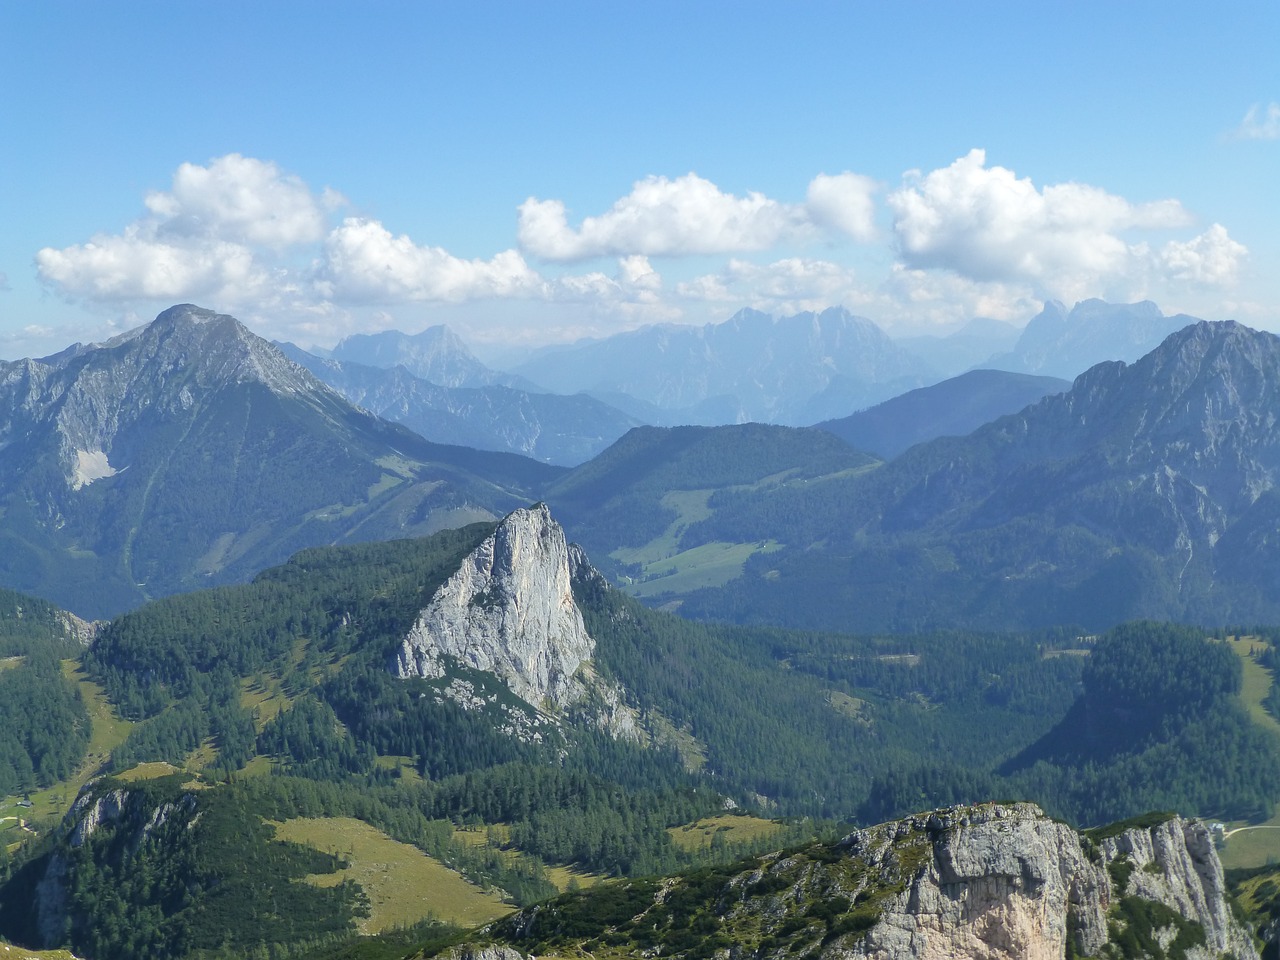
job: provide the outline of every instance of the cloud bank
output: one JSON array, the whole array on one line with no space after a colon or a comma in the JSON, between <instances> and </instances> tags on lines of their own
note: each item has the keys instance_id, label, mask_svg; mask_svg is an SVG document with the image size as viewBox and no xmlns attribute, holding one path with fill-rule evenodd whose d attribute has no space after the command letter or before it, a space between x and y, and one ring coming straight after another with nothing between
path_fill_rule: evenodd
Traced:
<instances>
[{"instance_id":1,"label":"cloud bank","mask_svg":"<svg viewBox=\"0 0 1280 960\"><path fill-rule=\"evenodd\" d=\"M787 204L753 192L741 197L721 191L715 184L692 173L673 179L654 175L634 184L631 192L602 215L585 218L576 229L569 225L566 206L562 201L528 198L518 209L518 234L520 246L539 259L562 262L631 254L671 257L760 251L814 235L825 226L861 240L874 236L874 181L849 172L836 176L819 175L810 183L806 204Z\"/></svg>"},{"instance_id":2,"label":"cloud bank","mask_svg":"<svg viewBox=\"0 0 1280 960\"><path fill-rule=\"evenodd\" d=\"M607 333L642 321L722 319L742 305L780 312L843 305L885 322L922 325L981 315L1016 320L1034 313L1041 299L1136 298L1196 290L1225 291L1238 282L1249 252L1217 222L1197 233L1193 215L1175 198L1135 201L1079 182L1039 185L973 150L938 170L906 172L894 188L858 172L817 173L791 201L755 192L735 194L696 174L645 177L604 211L572 222L565 200L530 197L514 211L514 237L489 257L466 258L368 217L348 215L346 198L330 187L316 189L273 162L234 154L177 167L168 188L145 194L141 216L121 230L62 248L46 247L35 254L36 271L48 287L67 298L145 314L149 306L187 300L278 319L282 336L293 326L322 342L411 306L522 305L544 317L555 311L557 327ZM1260 132L1280 124L1280 105L1250 112L1245 125Z\"/></svg>"}]
</instances>

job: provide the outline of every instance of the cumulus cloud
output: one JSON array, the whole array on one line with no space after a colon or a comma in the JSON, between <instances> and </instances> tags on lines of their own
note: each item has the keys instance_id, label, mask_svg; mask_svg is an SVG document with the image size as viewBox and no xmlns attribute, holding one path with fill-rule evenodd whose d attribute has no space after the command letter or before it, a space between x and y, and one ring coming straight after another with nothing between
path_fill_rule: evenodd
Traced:
<instances>
[{"instance_id":1,"label":"cumulus cloud","mask_svg":"<svg viewBox=\"0 0 1280 960\"><path fill-rule=\"evenodd\" d=\"M145 205L158 220L157 233L183 237L205 237L277 248L321 240L327 228L325 210L341 205L341 196L328 189L318 198L299 177L282 172L276 164L234 153L212 160L207 167L183 162L174 175L170 192L152 192L145 197Z\"/></svg>"},{"instance_id":2,"label":"cumulus cloud","mask_svg":"<svg viewBox=\"0 0 1280 960\"><path fill-rule=\"evenodd\" d=\"M521 247L535 256L550 261L570 261L608 255L682 256L757 251L807 237L822 227L863 241L874 237L874 180L848 172L837 175L820 175L810 182L806 204L786 204L754 191L742 197L722 191L717 185L692 173L673 179L654 175L634 184L632 190L603 215L585 218L576 229L570 225L563 201L528 198L518 210L518 237Z\"/></svg>"},{"instance_id":3,"label":"cumulus cloud","mask_svg":"<svg viewBox=\"0 0 1280 960\"><path fill-rule=\"evenodd\" d=\"M910 174L905 185L888 197L903 263L910 268L949 268L975 280L1027 280L1049 285L1085 282L1128 272L1141 249L1120 238L1121 230L1184 227L1191 218L1175 199L1137 205L1093 186L1071 183L1038 188L1027 178L1018 179L1013 172L1000 166L986 167L985 151L976 149L948 166L925 175Z\"/></svg>"},{"instance_id":4,"label":"cumulus cloud","mask_svg":"<svg viewBox=\"0 0 1280 960\"><path fill-rule=\"evenodd\" d=\"M1233 283L1238 275L1240 266L1248 252L1244 245L1232 240L1223 226L1215 223L1204 233L1187 242L1170 241L1162 249L1159 256L1163 265L1174 279L1212 286L1224 286Z\"/></svg>"},{"instance_id":5,"label":"cumulus cloud","mask_svg":"<svg viewBox=\"0 0 1280 960\"><path fill-rule=\"evenodd\" d=\"M418 245L406 235L395 236L378 221L351 217L331 232L324 242L324 255L317 286L322 295L344 301L391 303L399 301L431 301L458 302L463 300L519 296L541 296L544 283L516 250L506 250L487 260L457 258L440 247Z\"/></svg>"},{"instance_id":6,"label":"cumulus cloud","mask_svg":"<svg viewBox=\"0 0 1280 960\"><path fill-rule=\"evenodd\" d=\"M1280 103L1272 102L1264 107L1256 103L1249 109L1235 133L1236 139L1257 140L1280 140Z\"/></svg>"},{"instance_id":7,"label":"cumulus cloud","mask_svg":"<svg viewBox=\"0 0 1280 960\"><path fill-rule=\"evenodd\" d=\"M886 321L923 327L955 324L976 317L984 317L1011 322L1023 321L1039 311L1042 301L1029 284L972 280L949 271L912 269L895 263L867 306Z\"/></svg>"},{"instance_id":8,"label":"cumulus cloud","mask_svg":"<svg viewBox=\"0 0 1280 960\"><path fill-rule=\"evenodd\" d=\"M860 241L868 242L876 238L875 213L875 194L879 186L871 178L849 172L836 175L820 174L810 182L807 193L807 207L810 217L818 224L830 227Z\"/></svg>"},{"instance_id":9,"label":"cumulus cloud","mask_svg":"<svg viewBox=\"0 0 1280 960\"><path fill-rule=\"evenodd\" d=\"M60 249L42 248L35 257L38 275L70 296L106 301L208 298L239 305L262 296L269 280L279 272L260 262L285 248L319 241L326 230L326 213L343 201L330 189L316 195L297 177L283 172L276 164L232 154L210 161L207 167L184 162L174 174L171 190L150 192L144 201L148 214L114 235L98 234L87 242Z\"/></svg>"},{"instance_id":10,"label":"cumulus cloud","mask_svg":"<svg viewBox=\"0 0 1280 960\"><path fill-rule=\"evenodd\" d=\"M337 218L346 201L332 189L317 190L271 162L235 154L177 168L168 189L145 195L145 213L121 231L36 253L38 275L66 295L145 313L154 301L194 300L272 323L282 336L285 323L317 343L370 322L374 309L465 313L465 303L486 301L485 316L534 317L537 327L590 328L596 333L656 320L715 320L747 305L772 312L795 312L840 304L891 324L947 323L977 315L1016 320L1033 314L1044 297L1128 299L1222 289L1236 281L1248 252L1217 223L1189 240L1189 214L1176 199L1137 204L1093 186L1071 183L1043 186L987 161L977 149L942 169L908 173L886 199L891 222L878 225L880 184L852 171L813 176L800 203L788 203L755 192L737 196L696 175L646 177L603 213L572 225L564 202L531 198L517 208L517 247L470 260L367 217ZM822 259L802 255L805 243L852 239L859 274L826 243ZM716 258L670 267L670 283L653 266L656 258ZM617 267L575 268L575 262L613 257Z\"/></svg>"},{"instance_id":11,"label":"cumulus cloud","mask_svg":"<svg viewBox=\"0 0 1280 960\"><path fill-rule=\"evenodd\" d=\"M156 240L153 232L134 226L117 236L98 236L86 243L61 249L44 248L35 255L39 276L71 295L106 301L141 299L173 300L199 295L238 301L262 291L268 273L256 264L252 252L242 245L216 240L192 244L174 244Z\"/></svg>"},{"instance_id":12,"label":"cumulus cloud","mask_svg":"<svg viewBox=\"0 0 1280 960\"><path fill-rule=\"evenodd\" d=\"M519 207L518 237L522 248L546 260L569 261L604 255L677 255L763 249L794 233L805 224L802 211L753 192L743 198L723 192L709 181L692 173L673 179L654 175L634 184L631 193L617 201L605 215L586 218L577 230L569 227L565 205L561 201L530 198Z\"/></svg>"}]
</instances>

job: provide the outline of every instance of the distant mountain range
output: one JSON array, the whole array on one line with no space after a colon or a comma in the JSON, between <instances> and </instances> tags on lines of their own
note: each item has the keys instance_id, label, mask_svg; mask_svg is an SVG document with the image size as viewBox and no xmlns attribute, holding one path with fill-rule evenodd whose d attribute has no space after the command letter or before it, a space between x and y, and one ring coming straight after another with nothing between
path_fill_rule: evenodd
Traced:
<instances>
[{"instance_id":1,"label":"distant mountain range","mask_svg":"<svg viewBox=\"0 0 1280 960\"><path fill-rule=\"evenodd\" d=\"M148 598L194 587L246 578L304 546L418 534L499 515L531 498L531 490L556 472L529 459L428 443L416 434L361 411L230 317L184 304L164 311L154 322L99 345L73 347L53 357L0 364L0 510L0 583L51 599L82 616L98 617L128 609Z\"/></svg>"},{"instance_id":2,"label":"distant mountain range","mask_svg":"<svg viewBox=\"0 0 1280 960\"><path fill-rule=\"evenodd\" d=\"M1041 312L1030 320L1010 352L992 356L978 366L1072 379L1097 363L1113 360L1132 362L1154 349L1169 335L1200 320L1186 315L1165 316L1154 302L1146 301L1130 304L1110 304L1095 298L1077 303L1069 312L1059 301L1048 301Z\"/></svg>"},{"instance_id":3,"label":"distant mountain range","mask_svg":"<svg viewBox=\"0 0 1280 960\"><path fill-rule=\"evenodd\" d=\"M915 335L895 338L898 344L918 356L944 377L952 377L984 364L995 356L1009 353L1013 349L1022 333L1022 328L987 318L975 318L957 330L945 335Z\"/></svg>"},{"instance_id":4,"label":"distant mountain range","mask_svg":"<svg viewBox=\"0 0 1280 960\"><path fill-rule=\"evenodd\" d=\"M587 391L619 406L618 393L661 408L683 410L703 424L754 421L801 425L845 414L937 379L937 375L925 362L892 341L876 324L837 307L825 311L778 318L752 310L742 310L725 322L698 327L669 325L652 326L600 340L550 348L513 371L560 393Z\"/></svg>"},{"instance_id":5,"label":"distant mountain range","mask_svg":"<svg viewBox=\"0 0 1280 960\"><path fill-rule=\"evenodd\" d=\"M1064 382L986 370L908 392L863 413L824 424L828 431L761 425L634 429L600 452L636 421L588 397L536 394L506 386L440 387L407 373L286 351L338 384L350 399L459 446L439 445L358 408L234 320L186 304L108 343L0 366L0 509L0 585L32 592L92 618L193 586L244 580L303 546L410 535L485 518L544 497L605 569L642 596L698 616L871 629L1076 622L1093 627L1133 616L1218 619L1271 615L1267 577L1277 572L1275 484L1276 339L1233 324L1191 324L1135 364L1100 364L1055 398ZM655 344L666 343L673 401L715 405L711 391L738 361L755 373L755 399L775 409L812 409L849 387L851 374L812 374L814 349L830 350L852 371L860 343L872 358L903 357L872 324L837 310L779 320L748 312L717 328L651 328L560 355L605 372L633 345L638 382L660 383L663 372L643 359ZM1119 307L1086 301L1068 313L1051 304L1018 342L1099 344L1109 316L1130 341L1171 321L1150 305ZM565 463L596 454L572 471L472 447L515 448ZM447 331L434 333L420 354L466 360ZM408 355L416 337L384 337L383 361ZM699 350L709 359L699 384L678 385Z\"/></svg>"},{"instance_id":6,"label":"distant mountain range","mask_svg":"<svg viewBox=\"0 0 1280 960\"><path fill-rule=\"evenodd\" d=\"M347 360L323 359L291 344L278 344L287 357L306 368L350 401L384 418L402 424L432 441L516 453L554 464L575 465L593 457L641 421L586 394L567 396L529 391L499 384L480 386L442 386L414 374L401 364L388 369Z\"/></svg>"},{"instance_id":7,"label":"distant mountain range","mask_svg":"<svg viewBox=\"0 0 1280 960\"><path fill-rule=\"evenodd\" d=\"M538 387L523 378L490 369L474 356L462 340L448 326L436 325L412 335L393 330L370 334L356 334L344 338L327 354L331 359L384 369L403 368L413 376L438 386L450 388L500 386L521 390L538 391Z\"/></svg>"}]
</instances>

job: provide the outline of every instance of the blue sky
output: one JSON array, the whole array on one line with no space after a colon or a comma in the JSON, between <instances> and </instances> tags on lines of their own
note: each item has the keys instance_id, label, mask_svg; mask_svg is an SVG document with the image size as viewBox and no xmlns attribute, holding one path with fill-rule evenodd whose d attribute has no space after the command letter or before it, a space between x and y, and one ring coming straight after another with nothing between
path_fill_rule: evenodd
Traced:
<instances>
[{"instance_id":1,"label":"blue sky","mask_svg":"<svg viewBox=\"0 0 1280 960\"><path fill-rule=\"evenodd\" d=\"M185 300L235 314L263 335L328 346L350 332L450 323L482 353L663 322L720 321L745 305L780 313L842 304L893 331L945 330L974 315L1024 322L1045 298L1153 299L1165 309L1279 330L1280 5L1160 3L239 3L0 2L0 358L46 354L74 341L100 340Z\"/></svg>"}]
</instances>

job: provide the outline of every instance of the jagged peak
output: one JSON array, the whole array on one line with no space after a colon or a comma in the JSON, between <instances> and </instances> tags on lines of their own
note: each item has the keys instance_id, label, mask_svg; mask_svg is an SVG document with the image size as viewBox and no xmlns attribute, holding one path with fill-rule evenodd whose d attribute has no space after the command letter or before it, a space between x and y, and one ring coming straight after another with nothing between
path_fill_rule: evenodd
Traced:
<instances>
[{"instance_id":1,"label":"jagged peak","mask_svg":"<svg viewBox=\"0 0 1280 960\"><path fill-rule=\"evenodd\" d=\"M1209 321L1201 320L1172 333L1153 350L1132 365L1135 376L1170 378L1174 382L1189 382L1208 370L1218 373L1233 370L1240 373L1246 370L1261 371L1280 362L1280 338L1273 334L1252 329L1235 321Z\"/></svg>"},{"instance_id":2,"label":"jagged peak","mask_svg":"<svg viewBox=\"0 0 1280 960\"><path fill-rule=\"evenodd\" d=\"M1087 318L1118 316L1126 316L1136 319L1157 319L1165 316L1157 304L1149 300L1145 300L1129 303L1112 303L1096 297L1076 302L1068 315L1071 320L1079 320ZM1055 301L1058 309L1062 311L1062 304Z\"/></svg>"},{"instance_id":3,"label":"jagged peak","mask_svg":"<svg viewBox=\"0 0 1280 960\"><path fill-rule=\"evenodd\" d=\"M406 347L416 351L435 351L442 348L471 357L471 352L460 336L447 325L440 324L430 326L415 334L410 334L395 329L368 333L351 334L341 339L331 352L333 356L340 357L350 354L400 350Z\"/></svg>"},{"instance_id":4,"label":"jagged peak","mask_svg":"<svg viewBox=\"0 0 1280 960\"><path fill-rule=\"evenodd\" d=\"M573 584L598 576L579 547L569 545L545 502L512 511L462 563L421 612L394 655L390 670L401 679L421 678L434 686L437 699L451 699L470 710L496 710L501 716L501 729L526 739L539 739L546 723L556 724L566 710L618 738L643 740L638 715L622 688L599 677L592 666L595 646L574 599ZM494 677L529 708L523 711L503 702L483 675Z\"/></svg>"},{"instance_id":5,"label":"jagged peak","mask_svg":"<svg viewBox=\"0 0 1280 960\"><path fill-rule=\"evenodd\" d=\"M563 709L584 693L576 675L580 667L592 658L595 647L572 596L570 551L563 531L544 502L510 512L467 558L421 612L396 654L393 670L400 677L442 678L453 665L497 675L518 697L537 708Z\"/></svg>"}]
</instances>

